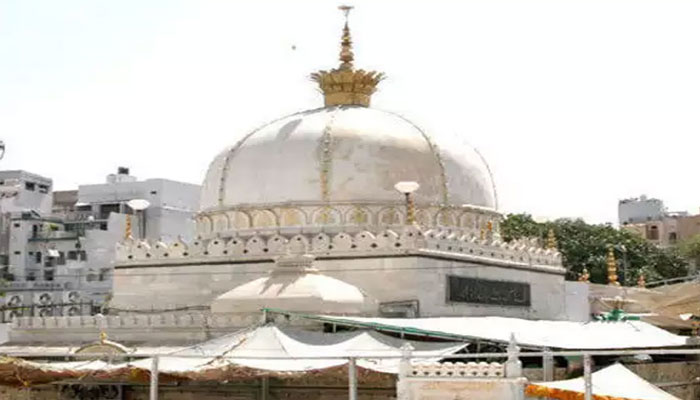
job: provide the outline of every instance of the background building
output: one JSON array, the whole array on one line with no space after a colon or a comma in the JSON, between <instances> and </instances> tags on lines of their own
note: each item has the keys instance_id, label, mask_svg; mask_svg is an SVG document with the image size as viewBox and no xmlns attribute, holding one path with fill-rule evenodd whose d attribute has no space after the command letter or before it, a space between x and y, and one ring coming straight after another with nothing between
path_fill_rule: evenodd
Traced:
<instances>
[{"instance_id":1,"label":"background building","mask_svg":"<svg viewBox=\"0 0 700 400\"><path fill-rule=\"evenodd\" d=\"M618 206L618 218L621 227L637 233L644 238L658 245L665 246L672 245L696 235L700 234L700 215L691 215L687 212L669 212L661 199L648 198L644 194L638 198L632 198L620 200Z\"/></svg>"},{"instance_id":2,"label":"background building","mask_svg":"<svg viewBox=\"0 0 700 400\"><path fill-rule=\"evenodd\" d=\"M112 275L115 244L127 235L127 218L130 219L130 232L134 237L156 240L173 240L178 237L189 239L193 232L192 214L198 207L199 186L162 179L137 180L126 168L120 168L117 174L110 174L104 184L81 185L78 190L52 192L52 180L23 171L2 171L0 175L3 183L0 187L0 260L4 279L5 295L3 301L5 309L0 318L6 320L21 315L73 315L90 313L108 297L112 290ZM135 199L147 200L149 207L141 211L132 210L127 203Z\"/></svg>"}]
</instances>

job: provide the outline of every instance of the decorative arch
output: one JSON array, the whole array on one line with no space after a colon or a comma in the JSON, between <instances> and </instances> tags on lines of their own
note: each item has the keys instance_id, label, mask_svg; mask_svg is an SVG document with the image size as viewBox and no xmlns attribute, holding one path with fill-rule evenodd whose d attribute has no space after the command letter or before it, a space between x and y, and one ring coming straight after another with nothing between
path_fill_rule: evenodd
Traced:
<instances>
[{"instance_id":1,"label":"decorative arch","mask_svg":"<svg viewBox=\"0 0 700 400\"><path fill-rule=\"evenodd\" d=\"M277 216L270 210L257 210L253 212L252 227L257 228L265 228L274 227L278 226Z\"/></svg>"},{"instance_id":2,"label":"decorative arch","mask_svg":"<svg viewBox=\"0 0 700 400\"><path fill-rule=\"evenodd\" d=\"M337 209L330 207L323 207L314 211L313 216L313 225L340 225L342 222L342 218L341 214Z\"/></svg>"},{"instance_id":3,"label":"decorative arch","mask_svg":"<svg viewBox=\"0 0 700 400\"><path fill-rule=\"evenodd\" d=\"M459 226L463 228L472 229L476 228L475 227L475 220L473 214L469 212L464 212L460 217Z\"/></svg>"},{"instance_id":4,"label":"decorative arch","mask_svg":"<svg viewBox=\"0 0 700 400\"><path fill-rule=\"evenodd\" d=\"M444 209L437 213L436 222L438 226L447 227L453 227L457 226L456 219L454 213L449 210Z\"/></svg>"},{"instance_id":5,"label":"decorative arch","mask_svg":"<svg viewBox=\"0 0 700 400\"><path fill-rule=\"evenodd\" d=\"M378 216L378 223L381 225L388 225L386 226L395 225L399 225L403 224L403 214L398 210L394 207L388 207L390 208L385 208L379 211Z\"/></svg>"},{"instance_id":6,"label":"decorative arch","mask_svg":"<svg viewBox=\"0 0 700 400\"><path fill-rule=\"evenodd\" d=\"M429 211L424 209L420 209L422 210L417 210L415 214L415 219L418 224L424 226L433 226L433 223L432 218Z\"/></svg>"},{"instance_id":7,"label":"decorative arch","mask_svg":"<svg viewBox=\"0 0 700 400\"><path fill-rule=\"evenodd\" d=\"M201 216L198 220L197 226L197 230L199 234L209 234L212 230L212 225L213 227L212 220L207 216Z\"/></svg>"},{"instance_id":8,"label":"decorative arch","mask_svg":"<svg viewBox=\"0 0 700 400\"><path fill-rule=\"evenodd\" d=\"M216 214L211 217L212 221L212 225L213 231L217 232L221 232L225 231L229 229L229 219L226 214Z\"/></svg>"},{"instance_id":9,"label":"decorative arch","mask_svg":"<svg viewBox=\"0 0 700 400\"><path fill-rule=\"evenodd\" d=\"M245 212L241 211L231 211L227 213L229 221L229 227L236 229L246 229L251 227L251 219L250 215Z\"/></svg>"},{"instance_id":10,"label":"decorative arch","mask_svg":"<svg viewBox=\"0 0 700 400\"><path fill-rule=\"evenodd\" d=\"M371 219L371 212L367 209L363 207L354 207L346 212L345 220L348 225L366 225L370 223Z\"/></svg>"},{"instance_id":11,"label":"decorative arch","mask_svg":"<svg viewBox=\"0 0 700 400\"><path fill-rule=\"evenodd\" d=\"M307 224L307 219L305 213L301 209L295 208L286 208L281 210L280 223L281 226L302 226Z\"/></svg>"}]
</instances>

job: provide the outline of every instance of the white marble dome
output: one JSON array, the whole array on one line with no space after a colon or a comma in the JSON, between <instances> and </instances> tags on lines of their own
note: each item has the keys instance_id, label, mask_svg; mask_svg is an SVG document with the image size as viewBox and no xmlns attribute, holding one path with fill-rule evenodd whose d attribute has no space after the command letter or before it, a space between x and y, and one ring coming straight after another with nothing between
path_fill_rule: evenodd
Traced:
<instances>
[{"instance_id":1,"label":"white marble dome","mask_svg":"<svg viewBox=\"0 0 700 400\"><path fill-rule=\"evenodd\" d=\"M400 204L403 200L393 187L397 181L417 181L421 188L414 194L417 205L470 205L495 210L497 206L495 190L489 169L483 158L473 149L459 140L444 143L434 140L418 127L399 115L366 107L342 105L300 112L272 122L252 132L218 155L210 165L202 188L201 207L202 212L214 212L246 207L270 207L278 205L353 204Z\"/></svg>"}]
</instances>

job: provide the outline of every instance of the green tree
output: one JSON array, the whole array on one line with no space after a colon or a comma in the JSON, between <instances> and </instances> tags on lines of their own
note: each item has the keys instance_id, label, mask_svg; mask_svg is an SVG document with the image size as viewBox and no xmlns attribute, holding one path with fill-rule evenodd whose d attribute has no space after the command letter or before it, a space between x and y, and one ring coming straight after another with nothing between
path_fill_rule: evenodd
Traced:
<instances>
[{"instance_id":1,"label":"green tree","mask_svg":"<svg viewBox=\"0 0 700 400\"><path fill-rule=\"evenodd\" d=\"M680 243L678 247L678 251L685 257L693 263L696 268L700 266L700 233L687 239Z\"/></svg>"},{"instance_id":2,"label":"green tree","mask_svg":"<svg viewBox=\"0 0 700 400\"><path fill-rule=\"evenodd\" d=\"M659 248L630 231L616 229L609 225L588 224L580 219L562 219L541 223L534 221L529 214L509 214L501 224L501 235L507 241L522 238L537 238L544 244L549 231L553 231L557 241L558 250L562 253L563 264L567 271L567 279L575 280L585 267L589 272L591 281L597 283L607 283L607 271L606 258L608 246L612 246L618 263L618 274L620 281L628 285L635 285L640 274L644 274L648 281L678 277L686 275L688 270L687 263L677 250Z\"/></svg>"}]
</instances>

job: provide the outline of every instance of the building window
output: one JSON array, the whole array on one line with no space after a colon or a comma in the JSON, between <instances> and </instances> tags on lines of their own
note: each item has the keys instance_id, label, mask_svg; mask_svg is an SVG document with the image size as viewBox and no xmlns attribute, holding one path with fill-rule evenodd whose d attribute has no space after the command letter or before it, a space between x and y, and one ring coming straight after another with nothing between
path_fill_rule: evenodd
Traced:
<instances>
[{"instance_id":1,"label":"building window","mask_svg":"<svg viewBox=\"0 0 700 400\"><path fill-rule=\"evenodd\" d=\"M100 223L100 230L107 231L108 229L108 224L106 223Z\"/></svg>"},{"instance_id":2,"label":"building window","mask_svg":"<svg viewBox=\"0 0 700 400\"><path fill-rule=\"evenodd\" d=\"M49 190L49 186L41 184L37 186L39 187L38 188L40 193L48 193Z\"/></svg>"},{"instance_id":3,"label":"building window","mask_svg":"<svg viewBox=\"0 0 700 400\"><path fill-rule=\"evenodd\" d=\"M68 251L67 254L67 259L70 260L77 260L78 256L77 255L77 251Z\"/></svg>"},{"instance_id":4,"label":"building window","mask_svg":"<svg viewBox=\"0 0 700 400\"><path fill-rule=\"evenodd\" d=\"M14 223L13 225L15 228L19 228L20 226L20 224L19 223Z\"/></svg>"},{"instance_id":5,"label":"building window","mask_svg":"<svg viewBox=\"0 0 700 400\"><path fill-rule=\"evenodd\" d=\"M42 262L42 253L40 252L36 252L35 255L35 261L38 265L39 264Z\"/></svg>"},{"instance_id":6,"label":"building window","mask_svg":"<svg viewBox=\"0 0 700 400\"><path fill-rule=\"evenodd\" d=\"M109 269L101 269L100 272L99 277L99 281L104 281L108 279L109 271Z\"/></svg>"},{"instance_id":7,"label":"building window","mask_svg":"<svg viewBox=\"0 0 700 400\"><path fill-rule=\"evenodd\" d=\"M672 232L670 233L668 238L670 243L675 243L677 240L677 234L676 232Z\"/></svg>"},{"instance_id":8,"label":"building window","mask_svg":"<svg viewBox=\"0 0 700 400\"><path fill-rule=\"evenodd\" d=\"M109 204L104 204L100 205L99 219L105 220L109 218L110 213L119 213L121 208L119 203L113 203Z\"/></svg>"},{"instance_id":9,"label":"building window","mask_svg":"<svg viewBox=\"0 0 700 400\"><path fill-rule=\"evenodd\" d=\"M26 277L26 280L29 281L35 281L36 278L34 272L29 272Z\"/></svg>"},{"instance_id":10,"label":"building window","mask_svg":"<svg viewBox=\"0 0 700 400\"><path fill-rule=\"evenodd\" d=\"M647 239L650 240L659 240L659 231L657 226L655 225L653 225L649 227L647 233Z\"/></svg>"},{"instance_id":11,"label":"building window","mask_svg":"<svg viewBox=\"0 0 700 400\"><path fill-rule=\"evenodd\" d=\"M36 187L36 184L32 182L25 182L25 189L30 191L34 191Z\"/></svg>"},{"instance_id":12,"label":"building window","mask_svg":"<svg viewBox=\"0 0 700 400\"><path fill-rule=\"evenodd\" d=\"M21 251L14 251L14 254L17 255L21 255Z\"/></svg>"},{"instance_id":13,"label":"building window","mask_svg":"<svg viewBox=\"0 0 700 400\"><path fill-rule=\"evenodd\" d=\"M78 253L80 262L81 261L87 261L87 255L86 251L79 251Z\"/></svg>"},{"instance_id":14,"label":"building window","mask_svg":"<svg viewBox=\"0 0 700 400\"><path fill-rule=\"evenodd\" d=\"M65 265L66 263L66 259L65 254L63 251L59 251L59 256L57 261L57 265Z\"/></svg>"},{"instance_id":15,"label":"building window","mask_svg":"<svg viewBox=\"0 0 700 400\"><path fill-rule=\"evenodd\" d=\"M53 281L54 279L54 271L52 270L45 270L44 273L44 279L47 281Z\"/></svg>"}]
</instances>

